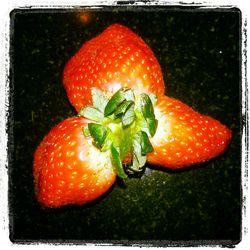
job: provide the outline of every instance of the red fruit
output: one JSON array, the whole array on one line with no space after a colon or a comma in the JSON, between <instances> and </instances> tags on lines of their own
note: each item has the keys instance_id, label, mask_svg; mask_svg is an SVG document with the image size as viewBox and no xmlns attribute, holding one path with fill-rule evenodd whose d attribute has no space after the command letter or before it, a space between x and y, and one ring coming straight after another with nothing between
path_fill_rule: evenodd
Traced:
<instances>
[{"instance_id":1,"label":"red fruit","mask_svg":"<svg viewBox=\"0 0 250 250\"><path fill-rule=\"evenodd\" d=\"M65 120L53 128L43 140L37 149L34 156L33 171L35 182L35 187L37 198L42 205L52 207L57 207L68 204L83 204L91 201L99 197L107 191L111 187L115 180L116 176L113 170L108 152L101 152L92 145L92 139L84 137L82 129L87 123L86 118L74 117Z\"/></svg>"},{"instance_id":2,"label":"red fruit","mask_svg":"<svg viewBox=\"0 0 250 250\"><path fill-rule=\"evenodd\" d=\"M70 102L78 112L82 106L92 104L91 92L91 88L95 87L101 90L113 93L122 87L132 88L137 96L140 93L153 93L159 96L164 95L164 83L160 65L148 45L137 35L129 29L119 24L114 24L105 29L101 34L82 45L80 49L67 63L64 70L63 82Z\"/></svg>"},{"instance_id":3,"label":"red fruit","mask_svg":"<svg viewBox=\"0 0 250 250\"><path fill-rule=\"evenodd\" d=\"M206 161L217 156L225 151L231 139L231 131L225 126L218 121L210 117L198 113L191 108L179 101L175 99L164 96L158 100L155 110L156 119L158 119L158 127L155 135L151 140L155 152L147 154L147 159L149 163L159 165L173 169L188 166Z\"/></svg>"}]
</instances>

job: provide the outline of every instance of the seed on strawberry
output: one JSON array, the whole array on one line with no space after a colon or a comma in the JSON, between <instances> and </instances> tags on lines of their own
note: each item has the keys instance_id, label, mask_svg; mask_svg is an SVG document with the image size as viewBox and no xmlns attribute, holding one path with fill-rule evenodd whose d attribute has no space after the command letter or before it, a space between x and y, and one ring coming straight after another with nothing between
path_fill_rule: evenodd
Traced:
<instances>
[{"instance_id":1,"label":"seed on strawberry","mask_svg":"<svg viewBox=\"0 0 250 250\"><path fill-rule=\"evenodd\" d=\"M170 168L179 168L196 164L201 163L217 156L224 152L227 148L231 140L232 135L229 129L218 121L210 117L200 114L176 99L164 96L158 100L155 110L155 114L158 121L158 128L156 134L151 140L154 150L154 152L147 155L147 159L149 163Z\"/></svg>"},{"instance_id":2,"label":"seed on strawberry","mask_svg":"<svg viewBox=\"0 0 250 250\"><path fill-rule=\"evenodd\" d=\"M67 62L64 70L63 81L69 100L78 112L81 107L92 104L91 88L95 87L101 90L113 93L124 87L133 89L136 95L143 93L147 93L151 92L159 96L164 95L164 83L160 65L148 45L137 35L128 28L119 24L113 24L96 37L83 44L79 51Z\"/></svg>"},{"instance_id":3,"label":"seed on strawberry","mask_svg":"<svg viewBox=\"0 0 250 250\"><path fill-rule=\"evenodd\" d=\"M92 145L92 141L84 136L81 128L87 124L87 120L79 117L73 117L65 120L51 130L41 143L35 152L33 168L36 194L38 199L42 205L52 207L57 207L68 204L83 204L91 201L97 198L106 192L111 187L115 180L115 173L112 166L108 152L100 152L97 148Z\"/></svg>"}]
</instances>

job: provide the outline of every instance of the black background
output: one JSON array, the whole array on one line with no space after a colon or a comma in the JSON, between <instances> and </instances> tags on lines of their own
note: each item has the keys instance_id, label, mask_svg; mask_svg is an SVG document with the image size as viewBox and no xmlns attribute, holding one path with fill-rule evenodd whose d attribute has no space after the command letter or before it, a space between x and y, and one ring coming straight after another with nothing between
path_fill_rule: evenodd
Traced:
<instances>
[{"instance_id":1,"label":"black background","mask_svg":"<svg viewBox=\"0 0 250 250\"><path fill-rule=\"evenodd\" d=\"M10 89L9 150L9 197L10 219L10 239L14 242L35 242L39 241L83 243L87 242L127 244L133 243L158 245L177 244L237 244L241 237L241 196L240 95L240 33L241 17L238 9L228 9L204 10L193 8L169 8L165 6L143 8L135 7L90 9L26 10L13 10L10 16L11 25L10 74ZM187 169L176 171L149 168L141 179L129 179L125 186L118 182L114 186L103 198L84 206L68 206L57 209L42 209L34 198L32 170L33 153L45 134L55 125L67 117L75 115L75 111L69 103L62 85L62 73L65 63L79 48L83 43L100 33L115 21L128 26L144 39L152 49L161 65L166 86L166 95L179 99L200 112L214 117L232 129L233 135L232 143L226 153L207 163ZM84 22L80 17L83 12L89 19Z\"/></svg>"}]
</instances>

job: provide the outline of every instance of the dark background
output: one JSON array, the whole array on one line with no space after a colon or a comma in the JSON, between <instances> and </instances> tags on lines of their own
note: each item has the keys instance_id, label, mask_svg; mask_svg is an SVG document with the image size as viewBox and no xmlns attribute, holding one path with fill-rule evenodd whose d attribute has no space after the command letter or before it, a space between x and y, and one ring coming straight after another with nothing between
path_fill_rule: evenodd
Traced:
<instances>
[{"instance_id":1,"label":"dark background","mask_svg":"<svg viewBox=\"0 0 250 250\"><path fill-rule=\"evenodd\" d=\"M150 7L146 8L130 7L94 10L90 9L60 10L14 10L10 15L11 26L10 73L10 88L9 151L9 197L10 219L10 239L14 242L34 242L38 241L83 243L89 242L129 244L133 243L158 245L179 244L215 244L226 245L237 244L241 238L241 195L240 92L240 36L241 17L238 9L225 9L207 10L184 8L170 8L166 7ZM230 147L226 153L207 163L179 171L172 171L149 168L142 178L129 179L124 186L117 182L107 195L92 203L82 206L68 206L57 209L42 209L34 198L32 170L33 153L45 134L55 125L67 117L76 115L68 101L62 85L62 73L65 63L79 48L83 43L100 33L115 21L128 26L143 38L153 50L162 68L166 85L166 95L179 99L200 112L214 117L232 129L233 137Z\"/></svg>"}]
</instances>

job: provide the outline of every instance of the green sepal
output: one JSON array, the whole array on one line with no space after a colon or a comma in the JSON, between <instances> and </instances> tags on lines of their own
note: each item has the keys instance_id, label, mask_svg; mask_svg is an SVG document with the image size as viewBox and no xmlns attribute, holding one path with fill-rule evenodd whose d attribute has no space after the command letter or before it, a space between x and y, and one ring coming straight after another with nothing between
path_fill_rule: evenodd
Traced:
<instances>
[{"instance_id":1,"label":"green sepal","mask_svg":"<svg viewBox=\"0 0 250 250\"><path fill-rule=\"evenodd\" d=\"M132 166L129 168L133 171L137 173L141 172L145 172L144 171L146 167L145 165L146 163L146 156L144 156L139 153L134 153L133 162Z\"/></svg>"},{"instance_id":2,"label":"green sepal","mask_svg":"<svg viewBox=\"0 0 250 250\"><path fill-rule=\"evenodd\" d=\"M124 91L123 92L124 98L128 101L133 101L134 102L135 101L135 97L133 91L131 89L127 88L126 88L122 90Z\"/></svg>"},{"instance_id":3,"label":"green sepal","mask_svg":"<svg viewBox=\"0 0 250 250\"><path fill-rule=\"evenodd\" d=\"M87 125L83 127L82 130L85 137L87 137L91 136L88 128L88 125Z\"/></svg>"},{"instance_id":4,"label":"green sepal","mask_svg":"<svg viewBox=\"0 0 250 250\"><path fill-rule=\"evenodd\" d=\"M132 101L128 101L124 100L117 108L115 111L115 116L119 116L123 115L128 108L135 103Z\"/></svg>"},{"instance_id":5,"label":"green sepal","mask_svg":"<svg viewBox=\"0 0 250 250\"><path fill-rule=\"evenodd\" d=\"M140 95L141 99L141 110L143 114L144 118L146 121L149 132L151 136L154 136L155 133L157 128L158 122L155 117L153 105L150 98L147 94L142 94Z\"/></svg>"},{"instance_id":6,"label":"green sepal","mask_svg":"<svg viewBox=\"0 0 250 250\"><path fill-rule=\"evenodd\" d=\"M78 116L82 116L90 120L99 122L103 121L104 117L102 112L98 109L96 107L90 106L86 106L84 107L79 111Z\"/></svg>"},{"instance_id":7,"label":"green sepal","mask_svg":"<svg viewBox=\"0 0 250 250\"><path fill-rule=\"evenodd\" d=\"M102 149L103 146L107 137L108 133L108 128L102 125L94 123L89 123L88 125L88 129L90 134L94 140L94 144L97 148Z\"/></svg>"},{"instance_id":8,"label":"green sepal","mask_svg":"<svg viewBox=\"0 0 250 250\"><path fill-rule=\"evenodd\" d=\"M134 92L128 88L122 88L113 95L109 101L106 98L105 94L97 88L91 88L93 106L87 106L80 110L79 115L94 121L83 127L83 133L86 137L91 136L93 139L93 143L101 152L108 151L110 152L110 157L115 171L120 178L127 178L130 173L138 176L144 173L146 160L146 154L152 152L153 148L150 142L149 138L155 134L158 122L155 117L153 106L156 102L156 96L152 94L141 94L139 98L135 100ZM132 161L128 163L125 159L132 154ZM126 162L124 167L122 161Z\"/></svg>"},{"instance_id":9,"label":"green sepal","mask_svg":"<svg viewBox=\"0 0 250 250\"><path fill-rule=\"evenodd\" d=\"M123 91L123 89L121 89L115 93L108 102L106 106L105 107L104 112L104 116L106 117L114 113L115 111L118 107L125 99Z\"/></svg>"},{"instance_id":10,"label":"green sepal","mask_svg":"<svg viewBox=\"0 0 250 250\"><path fill-rule=\"evenodd\" d=\"M141 148L141 153L142 155L146 155L148 153L153 152L154 149L153 148L152 144L151 144L148 136L146 132L142 131L140 131L139 134L139 141Z\"/></svg>"},{"instance_id":11,"label":"green sepal","mask_svg":"<svg viewBox=\"0 0 250 250\"><path fill-rule=\"evenodd\" d=\"M157 96L155 94L151 93L148 94L148 95L150 99L153 106L155 106L155 105L157 101Z\"/></svg>"},{"instance_id":12,"label":"green sepal","mask_svg":"<svg viewBox=\"0 0 250 250\"><path fill-rule=\"evenodd\" d=\"M153 118L150 118L146 119L146 120L148 124L149 131L152 138L155 134L157 129L158 123L159 122L155 119Z\"/></svg>"},{"instance_id":13,"label":"green sepal","mask_svg":"<svg viewBox=\"0 0 250 250\"><path fill-rule=\"evenodd\" d=\"M145 170L146 156L142 155L141 149L140 140L139 136L137 136L134 141L133 146L133 161L131 166L130 166L126 169L129 174L138 173L143 172Z\"/></svg>"},{"instance_id":14,"label":"green sepal","mask_svg":"<svg viewBox=\"0 0 250 250\"><path fill-rule=\"evenodd\" d=\"M122 123L124 127L131 125L134 121L135 120L134 103L131 103L133 104L129 106L125 112L122 117Z\"/></svg>"},{"instance_id":15,"label":"green sepal","mask_svg":"<svg viewBox=\"0 0 250 250\"><path fill-rule=\"evenodd\" d=\"M111 98L108 102L104 110L104 116L106 117L114 113L118 108L125 100L128 101L133 101L134 103L135 98L134 94L132 90L128 88L122 88L116 92Z\"/></svg>"},{"instance_id":16,"label":"green sepal","mask_svg":"<svg viewBox=\"0 0 250 250\"><path fill-rule=\"evenodd\" d=\"M110 149L111 154L111 158L112 164L115 170L115 171L119 177L125 179L123 178L127 178L127 174L125 172L123 168L122 162L121 162L119 150L115 148L115 147L112 143Z\"/></svg>"},{"instance_id":17,"label":"green sepal","mask_svg":"<svg viewBox=\"0 0 250 250\"><path fill-rule=\"evenodd\" d=\"M91 90L93 106L98 109L103 113L104 113L105 106L107 105L108 101L105 96L103 92L100 90L94 87L92 88L91 89Z\"/></svg>"}]
</instances>

